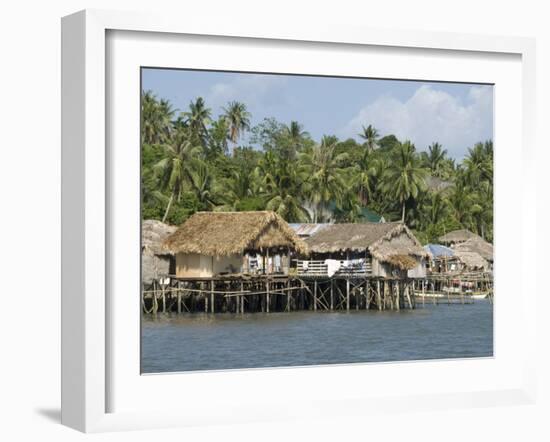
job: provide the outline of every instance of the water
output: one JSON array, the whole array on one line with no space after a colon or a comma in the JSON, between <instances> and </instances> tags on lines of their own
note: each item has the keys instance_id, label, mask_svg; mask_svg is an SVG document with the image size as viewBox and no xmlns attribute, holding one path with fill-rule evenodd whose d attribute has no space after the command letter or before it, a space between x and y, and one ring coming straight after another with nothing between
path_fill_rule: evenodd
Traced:
<instances>
[{"instance_id":1,"label":"water","mask_svg":"<svg viewBox=\"0 0 550 442\"><path fill-rule=\"evenodd\" d=\"M478 301L468 305L431 305L413 310L390 311L312 312L233 314L197 314L142 316L142 373L150 373L180 371L292 366L340 363L394 361L493 356L493 323L492 304L486 301Z\"/></svg>"}]
</instances>

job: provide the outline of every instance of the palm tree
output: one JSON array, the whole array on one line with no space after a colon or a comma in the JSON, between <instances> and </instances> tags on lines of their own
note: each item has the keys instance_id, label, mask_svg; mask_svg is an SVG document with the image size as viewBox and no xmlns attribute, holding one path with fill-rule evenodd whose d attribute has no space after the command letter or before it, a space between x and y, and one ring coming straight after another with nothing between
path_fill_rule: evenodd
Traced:
<instances>
[{"instance_id":1,"label":"palm tree","mask_svg":"<svg viewBox=\"0 0 550 442\"><path fill-rule=\"evenodd\" d=\"M266 152L264 157L260 162L253 175L253 179L256 183L251 183L251 187L257 192L265 196L266 204L266 209L275 211L288 222L305 222L309 221L309 215L300 196L301 190L305 179L303 172L295 162L289 162L272 152Z\"/></svg>"},{"instance_id":2,"label":"palm tree","mask_svg":"<svg viewBox=\"0 0 550 442\"><path fill-rule=\"evenodd\" d=\"M226 155L228 147L227 141L229 136L229 127L225 118L221 117L217 121L212 122L209 135L209 141L210 152L213 153L223 152Z\"/></svg>"},{"instance_id":3,"label":"palm tree","mask_svg":"<svg viewBox=\"0 0 550 442\"><path fill-rule=\"evenodd\" d=\"M142 143L152 145L164 143L170 135L171 125L171 121L175 113L175 111L167 100L162 100L158 101L154 94L150 91L147 91L142 94L142 111L141 115L142 121Z\"/></svg>"},{"instance_id":4,"label":"palm tree","mask_svg":"<svg viewBox=\"0 0 550 442\"><path fill-rule=\"evenodd\" d=\"M215 210L222 211L237 211L240 203L247 198L255 195L256 188L253 182L255 178L254 174L243 170L232 170L230 177L218 183L216 193L220 195L221 204Z\"/></svg>"},{"instance_id":5,"label":"palm tree","mask_svg":"<svg viewBox=\"0 0 550 442\"><path fill-rule=\"evenodd\" d=\"M198 163L198 156L200 153L200 147L193 146L189 140L186 132L180 131L173 136L173 142L163 145L164 153L164 158L155 164L153 168L155 175L158 177L161 189L170 193L170 195L162 221L165 222L175 198L180 199L184 184L190 182L192 178L192 172L194 168Z\"/></svg>"},{"instance_id":6,"label":"palm tree","mask_svg":"<svg viewBox=\"0 0 550 442\"><path fill-rule=\"evenodd\" d=\"M190 175L190 182L192 187L203 210L209 210L214 207L213 194L212 190L213 186L213 178L206 164L202 162L198 162L191 172Z\"/></svg>"},{"instance_id":7,"label":"palm tree","mask_svg":"<svg viewBox=\"0 0 550 442\"><path fill-rule=\"evenodd\" d=\"M429 168L433 176L442 177L442 172L445 165L447 150L443 149L439 143L435 142L428 147L428 152L426 153L423 152L423 157L425 165Z\"/></svg>"},{"instance_id":8,"label":"palm tree","mask_svg":"<svg viewBox=\"0 0 550 442\"><path fill-rule=\"evenodd\" d=\"M420 166L420 162L416 154L414 145L410 141L406 141L398 146L391 152L391 161L384 175L384 186L387 196L397 199L401 205L401 223L405 221L406 201L411 198L417 198L420 191L425 188L425 179L427 175L426 170Z\"/></svg>"},{"instance_id":9,"label":"palm tree","mask_svg":"<svg viewBox=\"0 0 550 442\"><path fill-rule=\"evenodd\" d=\"M449 203L440 192L431 192L429 195L425 204L424 203L420 214L422 225L426 230L430 225L435 225L445 220L445 219L449 214Z\"/></svg>"},{"instance_id":10,"label":"palm tree","mask_svg":"<svg viewBox=\"0 0 550 442\"><path fill-rule=\"evenodd\" d=\"M229 127L229 140L235 145L244 131L250 129L250 120L251 114L246 110L246 104L235 101L229 103L227 108L224 108L224 115Z\"/></svg>"},{"instance_id":11,"label":"palm tree","mask_svg":"<svg viewBox=\"0 0 550 442\"><path fill-rule=\"evenodd\" d=\"M189 111L183 114L186 118L186 122L189 128L193 142L198 143L205 147L208 134L207 126L211 123L211 110L207 108L202 97L198 97L195 102L191 102L189 106Z\"/></svg>"},{"instance_id":12,"label":"palm tree","mask_svg":"<svg viewBox=\"0 0 550 442\"><path fill-rule=\"evenodd\" d=\"M489 181L492 186L493 178L493 144L491 140L484 143L478 143L472 148L468 149L468 156L465 158L463 163L466 171L466 175L470 185L477 186L482 181Z\"/></svg>"},{"instance_id":13,"label":"palm tree","mask_svg":"<svg viewBox=\"0 0 550 442\"><path fill-rule=\"evenodd\" d=\"M457 222L464 227L470 228L472 224L472 212L471 210L474 202L473 199L473 195L469 188L459 181L457 181L452 192L449 197L449 204L451 209L451 213L456 222Z\"/></svg>"},{"instance_id":14,"label":"palm tree","mask_svg":"<svg viewBox=\"0 0 550 442\"><path fill-rule=\"evenodd\" d=\"M368 203L372 190L371 182L373 177L376 177L377 171L376 163L379 162L374 157L369 150L365 150L359 161L355 166L356 172L355 179L352 185L356 190L360 202L366 205Z\"/></svg>"},{"instance_id":15,"label":"palm tree","mask_svg":"<svg viewBox=\"0 0 550 442\"><path fill-rule=\"evenodd\" d=\"M334 201L340 205L345 188L345 184L342 177L342 171L339 165L349 156L345 153L337 154L335 149L337 142L337 138L324 136L320 144L313 146L309 151L302 153L301 160L302 167L308 178L306 190L311 201L316 207L315 211L314 222L318 222L324 211L324 209L329 202Z\"/></svg>"},{"instance_id":16,"label":"palm tree","mask_svg":"<svg viewBox=\"0 0 550 442\"><path fill-rule=\"evenodd\" d=\"M378 131L373 126L369 124L366 128L362 125L362 133L359 134L360 137L364 139L368 150L372 151L379 147L377 143L379 135Z\"/></svg>"}]
</instances>

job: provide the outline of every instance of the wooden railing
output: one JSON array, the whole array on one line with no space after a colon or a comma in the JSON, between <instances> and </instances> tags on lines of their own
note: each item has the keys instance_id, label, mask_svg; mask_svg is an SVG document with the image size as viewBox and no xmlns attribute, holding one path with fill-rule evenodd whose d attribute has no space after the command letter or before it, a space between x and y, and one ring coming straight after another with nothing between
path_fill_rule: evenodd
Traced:
<instances>
[{"instance_id":1,"label":"wooden railing","mask_svg":"<svg viewBox=\"0 0 550 442\"><path fill-rule=\"evenodd\" d=\"M298 276L311 277L319 277L328 276L328 266L324 260L295 260L296 264L296 271ZM351 266L344 266L344 261L340 261L340 268L333 276L343 276L352 277L359 276L361 277L371 275L372 271L370 260L365 260L359 266L355 265Z\"/></svg>"}]
</instances>

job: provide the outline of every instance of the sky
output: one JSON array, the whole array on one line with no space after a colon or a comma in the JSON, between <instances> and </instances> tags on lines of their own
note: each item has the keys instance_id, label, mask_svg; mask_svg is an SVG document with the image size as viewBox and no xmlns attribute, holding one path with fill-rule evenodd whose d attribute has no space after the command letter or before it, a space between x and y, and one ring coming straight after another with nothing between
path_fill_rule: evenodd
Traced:
<instances>
[{"instance_id":1,"label":"sky","mask_svg":"<svg viewBox=\"0 0 550 442\"><path fill-rule=\"evenodd\" d=\"M315 141L319 141L323 135L336 135L339 139L355 138L358 142L362 126L373 125L381 136L393 134L402 141L411 140L419 151L424 151L432 142L439 142L451 157L460 161L476 142L493 138L493 89L491 85L393 80L238 73L147 68L142 70L142 89L151 91L159 98L168 99L178 111L187 111L190 102L201 96L212 111L212 117L217 118L230 100L244 102L252 116L252 127L270 116L287 125L294 120L299 122ZM238 144L248 144L246 137Z\"/></svg>"}]
</instances>

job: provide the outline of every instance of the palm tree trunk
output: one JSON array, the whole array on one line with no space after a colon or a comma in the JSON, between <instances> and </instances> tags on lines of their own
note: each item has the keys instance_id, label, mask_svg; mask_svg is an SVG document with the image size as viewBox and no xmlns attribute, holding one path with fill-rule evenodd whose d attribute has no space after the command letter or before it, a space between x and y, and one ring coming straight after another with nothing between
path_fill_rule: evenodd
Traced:
<instances>
[{"instance_id":1,"label":"palm tree trunk","mask_svg":"<svg viewBox=\"0 0 550 442\"><path fill-rule=\"evenodd\" d=\"M401 222L404 223L405 221L405 202L403 202L402 207L402 217Z\"/></svg>"},{"instance_id":2,"label":"palm tree trunk","mask_svg":"<svg viewBox=\"0 0 550 442\"><path fill-rule=\"evenodd\" d=\"M165 213L163 217L162 222L166 222L165 221L168 215L174 196L174 192L172 192L172 193L168 202L168 204Z\"/></svg>"}]
</instances>

